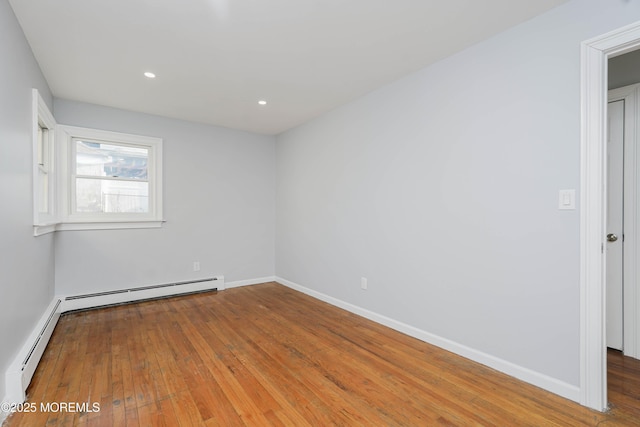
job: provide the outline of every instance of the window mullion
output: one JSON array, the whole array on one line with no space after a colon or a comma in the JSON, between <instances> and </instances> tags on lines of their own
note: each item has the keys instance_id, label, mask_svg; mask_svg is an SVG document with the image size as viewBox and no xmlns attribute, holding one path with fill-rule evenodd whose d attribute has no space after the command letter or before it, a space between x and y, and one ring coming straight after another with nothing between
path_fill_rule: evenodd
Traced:
<instances>
[{"instance_id":1,"label":"window mullion","mask_svg":"<svg viewBox=\"0 0 640 427\"><path fill-rule=\"evenodd\" d=\"M77 174L73 176L76 178L87 179L102 180L123 181L132 182L149 183L149 180L133 178L119 177L107 176L85 175Z\"/></svg>"}]
</instances>

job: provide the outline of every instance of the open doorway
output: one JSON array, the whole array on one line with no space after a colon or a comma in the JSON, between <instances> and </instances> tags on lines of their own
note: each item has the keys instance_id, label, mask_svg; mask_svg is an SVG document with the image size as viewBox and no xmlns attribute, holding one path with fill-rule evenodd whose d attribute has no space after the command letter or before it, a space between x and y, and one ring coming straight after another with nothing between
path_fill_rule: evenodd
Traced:
<instances>
[{"instance_id":1,"label":"open doorway","mask_svg":"<svg viewBox=\"0 0 640 427\"><path fill-rule=\"evenodd\" d=\"M640 49L608 59L608 77L606 181L607 198L605 251L606 255L606 323L607 371L607 394L611 403L617 407L628 405L628 386L624 385L638 376L634 372L640 364L638 349L638 306L638 249L640 216L638 174L640 162L640 140L638 129L640 122Z\"/></svg>"},{"instance_id":2,"label":"open doorway","mask_svg":"<svg viewBox=\"0 0 640 427\"><path fill-rule=\"evenodd\" d=\"M608 92L607 69L609 60L640 48L640 22L584 42L582 46L582 84L581 88L582 120L581 159L581 352L581 403L597 410L607 410L607 386L606 307L606 291L607 233L607 223L608 209L607 162L608 121L607 112Z\"/></svg>"},{"instance_id":3,"label":"open doorway","mask_svg":"<svg viewBox=\"0 0 640 427\"><path fill-rule=\"evenodd\" d=\"M640 164L638 126L640 122L640 50L636 50L608 59L607 158L607 217L605 250L606 250L606 346L624 353L627 357L640 358L638 350L638 274L637 270L640 215L639 199L638 170Z\"/></svg>"}]
</instances>

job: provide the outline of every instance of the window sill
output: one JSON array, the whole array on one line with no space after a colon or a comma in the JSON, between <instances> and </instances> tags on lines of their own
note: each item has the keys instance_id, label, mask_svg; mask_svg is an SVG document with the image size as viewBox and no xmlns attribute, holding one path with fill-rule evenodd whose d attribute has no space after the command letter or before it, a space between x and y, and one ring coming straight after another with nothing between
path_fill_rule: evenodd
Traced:
<instances>
[{"instance_id":1,"label":"window sill","mask_svg":"<svg viewBox=\"0 0 640 427\"><path fill-rule=\"evenodd\" d=\"M58 231L96 230L132 229L161 228L164 220L156 221L141 221L119 222L72 222L52 224L34 226L34 236L39 236Z\"/></svg>"},{"instance_id":2,"label":"window sill","mask_svg":"<svg viewBox=\"0 0 640 427\"><path fill-rule=\"evenodd\" d=\"M61 224L53 223L53 224L35 225L33 227L33 235L36 237L55 232L57 230L57 226Z\"/></svg>"},{"instance_id":3,"label":"window sill","mask_svg":"<svg viewBox=\"0 0 640 427\"><path fill-rule=\"evenodd\" d=\"M136 229L157 228L161 228L164 221L154 221L150 220L148 221L110 222L70 222L58 224L55 231L95 230L102 230L125 229Z\"/></svg>"}]
</instances>

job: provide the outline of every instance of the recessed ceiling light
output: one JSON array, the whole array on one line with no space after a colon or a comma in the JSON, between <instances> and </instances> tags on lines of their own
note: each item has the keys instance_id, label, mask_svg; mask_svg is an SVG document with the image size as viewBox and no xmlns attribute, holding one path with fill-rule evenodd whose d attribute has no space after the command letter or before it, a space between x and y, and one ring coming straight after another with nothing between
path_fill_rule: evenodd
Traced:
<instances>
[{"instance_id":1,"label":"recessed ceiling light","mask_svg":"<svg viewBox=\"0 0 640 427\"><path fill-rule=\"evenodd\" d=\"M156 77L156 75L154 73L150 72L145 72L144 75L146 77L152 79Z\"/></svg>"},{"instance_id":2,"label":"recessed ceiling light","mask_svg":"<svg viewBox=\"0 0 640 427\"><path fill-rule=\"evenodd\" d=\"M267 101L265 100L259 100L258 103L260 105L266 105L267 103Z\"/></svg>"}]
</instances>

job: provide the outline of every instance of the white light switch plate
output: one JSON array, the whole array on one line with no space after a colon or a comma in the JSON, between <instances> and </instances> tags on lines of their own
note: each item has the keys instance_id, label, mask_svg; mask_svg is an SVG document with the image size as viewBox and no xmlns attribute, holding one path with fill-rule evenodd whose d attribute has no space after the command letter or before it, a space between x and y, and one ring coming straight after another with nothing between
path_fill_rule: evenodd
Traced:
<instances>
[{"instance_id":1,"label":"white light switch plate","mask_svg":"<svg viewBox=\"0 0 640 427\"><path fill-rule=\"evenodd\" d=\"M567 189L565 190L559 190L559 196L558 209L563 210L575 210L576 208L575 204L576 194L576 189Z\"/></svg>"}]
</instances>

